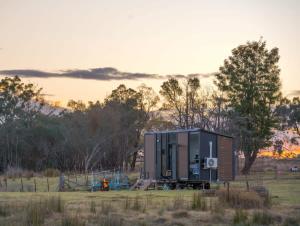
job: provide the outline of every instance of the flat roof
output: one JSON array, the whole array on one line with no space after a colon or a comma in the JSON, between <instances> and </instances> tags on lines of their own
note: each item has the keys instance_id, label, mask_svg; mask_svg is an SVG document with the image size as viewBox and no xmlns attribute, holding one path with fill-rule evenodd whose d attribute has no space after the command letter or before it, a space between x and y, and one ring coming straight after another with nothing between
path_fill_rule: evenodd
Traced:
<instances>
[{"instance_id":1,"label":"flat roof","mask_svg":"<svg viewBox=\"0 0 300 226\"><path fill-rule=\"evenodd\" d=\"M227 137L232 138L234 137L232 136L221 133L212 131L210 131L198 128L191 128L189 129L181 129L173 130L157 131L151 131L145 132L145 135L150 134L154 134L169 133L173 133L190 132L204 132L218 135Z\"/></svg>"}]
</instances>

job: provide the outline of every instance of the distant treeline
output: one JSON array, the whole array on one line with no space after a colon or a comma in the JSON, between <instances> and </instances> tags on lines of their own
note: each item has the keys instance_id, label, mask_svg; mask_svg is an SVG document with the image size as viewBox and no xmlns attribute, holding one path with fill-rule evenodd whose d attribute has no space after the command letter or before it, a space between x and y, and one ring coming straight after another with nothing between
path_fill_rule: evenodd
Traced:
<instances>
[{"instance_id":1,"label":"distant treeline","mask_svg":"<svg viewBox=\"0 0 300 226\"><path fill-rule=\"evenodd\" d=\"M295 97L292 101L282 97L280 90L279 69L278 65L279 57L277 48L266 50L266 42L259 40L242 45L232 50L232 56L225 60L219 71L215 76L215 89L208 90L201 87L199 77L188 76L184 79L170 78L162 83L159 96L150 86L142 85L135 90L122 85L117 88L102 102L93 102L85 103L81 101L69 100L68 109L60 112L48 110L44 111L46 104L42 97L41 90L36 88L31 84L24 84L19 77L6 77L0 81L0 170L4 171L9 167L17 167L39 171L48 168L56 168L62 171L71 170L84 171L94 169L118 169L127 170L134 169L138 152L143 146L143 132L149 130L158 130L196 127L229 134L235 137L236 147L245 154L245 165L242 172L247 174L257 155L259 149L271 145L270 140L273 128L293 127L299 134L300 108L300 99Z\"/></svg>"}]
</instances>

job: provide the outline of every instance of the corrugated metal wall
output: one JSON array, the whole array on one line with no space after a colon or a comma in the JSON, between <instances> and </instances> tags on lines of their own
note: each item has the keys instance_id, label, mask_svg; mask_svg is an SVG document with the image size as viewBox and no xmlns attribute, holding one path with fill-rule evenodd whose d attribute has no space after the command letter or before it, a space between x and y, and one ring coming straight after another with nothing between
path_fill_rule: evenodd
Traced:
<instances>
[{"instance_id":1,"label":"corrugated metal wall","mask_svg":"<svg viewBox=\"0 0 300 226\"><path fill-rule=\"evenodd\" d=\"M220 181L230 181L234 179L233 169L233 163L234 165L233 158L233 142L232 138L222 136L218 136L218 177Z\"/></svg>"},{"instance_id":2,"label":"corrugated metal wall","mask_svg":"<svg viewBox=\"0 0 300 226\"><path fill-rule=\"evenodd\" d=\"M156 143L155 134L146 134L145 137L145 144L144 157L145 161L144 162L145 178L148 178L152 179L156 178L155 171L156 166L155 161L155 149Z\"/></svg>"},{"instance_id":3,"label":"corrugated metal wall","mask_svg":"<svg viewBox=\"0 0 300 226\"><path fill-rule=\"evenodd\" d=\"M178 162L177 160L178 166L178 179L188 179L188 132L181 132L183 133L178 133L177 142L178 140Z\"/></svg>"}]
</instances>

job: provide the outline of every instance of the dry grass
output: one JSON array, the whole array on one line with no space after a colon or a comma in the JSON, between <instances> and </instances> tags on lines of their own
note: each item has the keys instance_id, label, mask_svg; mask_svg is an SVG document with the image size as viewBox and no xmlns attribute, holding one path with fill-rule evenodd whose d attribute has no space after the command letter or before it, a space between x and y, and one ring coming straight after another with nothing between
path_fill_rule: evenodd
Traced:
<instances>
[{"instance_id":1,"label":"dry grass","mask_svg":"<svg viewBox=\"0 0 300 226\"><path fill-rule=\"evenodd\" d=\"M264 200L257 193L253 191L248 191L250 192L240 189L230 189L229 192L225 189L219 189L221 190L217 191L217 195L220 201L225 204L228 205L233 208L243 208L247 209L254 208L262 208L264 205Z\"/></svg>"},{"instance_id":2,"label":"dry grass","mask_svg":"<svg viewBox=\"0 0 300 226\"><path fill-rule=\"evenodd\" d=\"M53 225L64 226L68 225L73 226L95 226L99 225L104 226L160 225L246 225L297 225L300 219L296 213L298 206L285 201L281 205L281 200L288 200L286 196L281 195L299 194L299 186L291 188L282 186L286 183L290 184L290 181L280 181L280 193L276 193L276 190L271 190L272 195L276 194L280 197L269 209L265 210L263 199L254 192L247 193L244 188L236 188L232 183L231 188L232 188L229 202L223 189L220 189L215 196L206 197L203 192L196 192L192 190L168 191L135 191L84 192L74 192L52 193L39 192L35 193L16 192L12 193L6 192L0 193L0 226L16 226L39 225L51 226ZM274 182L272 189L276 187L279 182ZM49 178L50 181L54 181L58 178ZM292 183L296 185L297 181Z\"/></svg>"}]
</instances>

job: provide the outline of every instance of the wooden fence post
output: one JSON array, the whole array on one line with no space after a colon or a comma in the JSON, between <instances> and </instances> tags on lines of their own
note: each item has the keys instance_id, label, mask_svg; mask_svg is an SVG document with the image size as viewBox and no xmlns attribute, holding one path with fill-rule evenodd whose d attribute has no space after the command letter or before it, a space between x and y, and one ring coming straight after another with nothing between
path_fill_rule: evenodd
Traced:
<instances>
[{"instance_id":1,"label":"wooden fence post","mask_svg":"<svg viewBox=\"0 0 300 226\"><path fill-rule=\"evenodd\" d=\"M5 184L5 188L7 192L7 186L8 188L7 182L7 178L5 176L4 180Z\"/></svg>"},{"instance_id":2,"label":"wooden fence post","mask_svg":"<svg viewBox=\"0 0 300 226\"><path fill-rule=\"evenodd\" d=\"M229 197L230 191L229 186L229 182L227 182L227 202L229 202Z\"/></svg>"},{"instance_id":3,"label":"wooden fence post","mask_svg":"<svg viewBox=\"0 0 300 226\"><path fill-rule=\"evenodd\" d=\"M49 181L47 176L47 187L49 193Z\"/></svg>"},{"instance_id":4,"label":"wooden fence post","mask_svg":"<svg viewBox=\"0 0 300 226\"><path fill-rule=\"evenodd\" d=\"M22 177L21 175L21 192L25 191L24 190Z\"/></svg>"},{"instance_id":5,"label":"wooden fence post","mask_svg":"<svg viewBox=\"0 0 300 226\"><path fill-rule=\"evenodd\" d=\"M34 177L34 191L36 192L37 191L36 180Z\"/></svg>"},{"instance_id":6,"label":"wooden fence post","mask_svg":"<svg viewBox=\"0 0 300 226\"><path fill-rule=\"evenodd\" d=\"M275 166L275 178L277 181L278 177L278 168L279 167Z\"/></svg>"}]
</instances>

